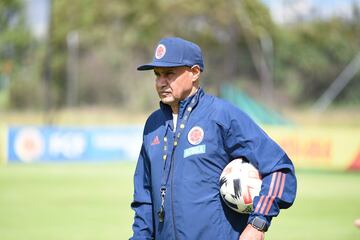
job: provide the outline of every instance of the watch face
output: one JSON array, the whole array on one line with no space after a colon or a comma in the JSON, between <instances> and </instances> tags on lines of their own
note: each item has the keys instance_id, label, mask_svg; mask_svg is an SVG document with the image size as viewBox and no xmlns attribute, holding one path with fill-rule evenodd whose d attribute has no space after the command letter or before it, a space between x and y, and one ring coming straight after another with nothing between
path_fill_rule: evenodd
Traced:
<instances>
[{"instance_id":1,"label":"watch face","mask_svg":"<svg viewBox=\"0 0 360 240\"><path fill-rule=\"evenodd\" d=\"M263 232L267 231L267 228L268 226L266 221L258 217L255 217L252 222L251 225L255 228L260 231L264 231Z\"/></svg>"}]
</instances>

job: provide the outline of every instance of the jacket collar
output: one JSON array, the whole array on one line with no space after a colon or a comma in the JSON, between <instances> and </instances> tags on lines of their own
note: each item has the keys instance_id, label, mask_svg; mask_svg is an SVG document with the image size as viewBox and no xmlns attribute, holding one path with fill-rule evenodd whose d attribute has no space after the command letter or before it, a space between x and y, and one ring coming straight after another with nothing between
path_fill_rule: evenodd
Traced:
<instances>
[{"instance_id":1,"label":"jacket collar","mask_svg":"<svg viewBox=\"0 0 360 240\"><path fill-rule=\"evenodd\" d=\"M187 107L193 99L195 101L195 105L194 108L196 107L201 97L205 94L202 88L199 88L195 94L190 96L183 100L179 102L179 110L178 115L179 119L182 119L183 116ZM166 120L171 119L172 119L172 111L170 106L161 102L160 103L160 108L161 110L164 114L166 118Z\"/></svg>"}]
</instances>

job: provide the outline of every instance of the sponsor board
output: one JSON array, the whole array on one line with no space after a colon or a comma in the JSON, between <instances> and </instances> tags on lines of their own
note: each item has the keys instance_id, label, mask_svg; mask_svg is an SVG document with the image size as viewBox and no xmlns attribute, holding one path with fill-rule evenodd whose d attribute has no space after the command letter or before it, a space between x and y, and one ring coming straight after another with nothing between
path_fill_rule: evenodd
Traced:
<instances>
[{"instance_id":1,"label":"sponsor board","mask_svg":"<svg viewBox=\"0 0 360 240\"><path fill-rule=\"evenodd\" d=\"M22 126L5 128L0 126L0 164L7 162L11 163L18 162L22 162L26 163L37 162L103 161L124 160L137 160L142 141L142 133L143 127L139 126L109 127L80 127L76 128L66 127L42 127ZM297 168L344 170L348 169L355 170L360 170L360 128L318 127L273 127L265 126L264 129L286 152L293 161ZM184 157L193 154L193 149L184 152ZM160 139L154 139L153 144L157 144Z\"/></svg>"},{"instance_id":2,"label":"sponsor board","mask_svg":"<svg viewBox=\"0 0 360 240\"><path fill-rule=\"evenodd\" d=\"M140 150L142 137L142 127L106 127L82 128L60 127L42 127L22 126L20 127L9 127L8 132L8 136L7 155L9 163L16 162L20 162L29 163L34 162L79 161L101 161L124 160L136 160Z\"/></svg>"},{"instance_id":3,"label":"sponsor board","mask_svg":"<svg viewBox=\"0 0 360 240\"><path fill-rule=\"evenodd\" d=\"M360 169L360 128L349 128L313 127L265 127L266 132L285 150L294 163L296 167L305 168L332 169L337 170L354 169L352 170Z\"/></svg>"},{"instance_id":4,"label":"sponsor board","mask_svg":"<svg viewBox=\"0 0 360 240\"><path fill-rule=\"evenodd\" d=\"M6 135L7 128L4 126L0 124L0 166L6 163L7 158L6 153L7 138Z\"/></svg>"}]
</instances>

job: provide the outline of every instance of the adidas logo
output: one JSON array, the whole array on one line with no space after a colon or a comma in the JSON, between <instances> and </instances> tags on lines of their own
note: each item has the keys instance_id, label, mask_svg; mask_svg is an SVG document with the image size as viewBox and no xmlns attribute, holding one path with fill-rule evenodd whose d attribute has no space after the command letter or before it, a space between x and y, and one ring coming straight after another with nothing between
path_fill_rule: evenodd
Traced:
<instances>
[{"instance_id":1,"label":"adidas logo","mask_svg":"<svg viewBox=\"0 0 360 240\"><path fill-rule=\"evenodd\" d=\"M153 140L152 139L151 145L156 145L160 143L159 138L157 135Z\"/></svg>"}]
</instances>

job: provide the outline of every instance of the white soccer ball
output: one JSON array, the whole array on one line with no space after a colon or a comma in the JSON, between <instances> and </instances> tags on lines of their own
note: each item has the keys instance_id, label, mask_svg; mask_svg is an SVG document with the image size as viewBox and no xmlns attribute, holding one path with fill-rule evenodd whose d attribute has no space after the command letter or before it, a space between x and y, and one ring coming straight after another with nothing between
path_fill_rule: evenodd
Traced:
<instances>
[{"instance_id":1,"label":"white soccer ball","mask_svg":"<svg viewBox=\"0 0 360 240\"><path fill-rule=\"evenodd\" d=\"M248 213L252 212L253 208L253 200L255 196L258 196L261 189L262 180L258 171L252 164L241 159L235 159L230 162L224 169L220 177L219 183L220 185L220 193L226 205L235 211L241 213Z\"/></svg>"}]
</instances>

